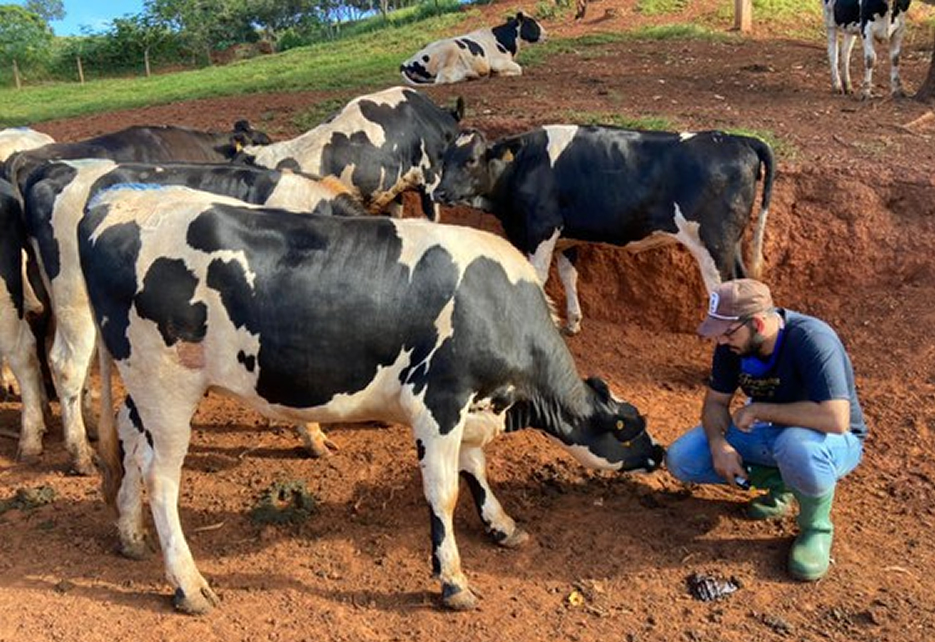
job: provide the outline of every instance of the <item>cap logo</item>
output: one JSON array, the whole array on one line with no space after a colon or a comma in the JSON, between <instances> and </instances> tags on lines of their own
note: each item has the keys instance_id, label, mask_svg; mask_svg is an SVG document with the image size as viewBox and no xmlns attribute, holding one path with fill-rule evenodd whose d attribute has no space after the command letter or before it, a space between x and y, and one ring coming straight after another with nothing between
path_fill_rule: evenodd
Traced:
<instances>
[{"instance_id":1,"label":"cap logo","mask_svg":"<svg viewBox=\"0 0 935 642\"><path fill-rule=\"evenodd\" d=\"M719 303L719 293L716 291L712 291L709 296L709 314L713 315L716 313Z\"/></svg>"}]
</instances>

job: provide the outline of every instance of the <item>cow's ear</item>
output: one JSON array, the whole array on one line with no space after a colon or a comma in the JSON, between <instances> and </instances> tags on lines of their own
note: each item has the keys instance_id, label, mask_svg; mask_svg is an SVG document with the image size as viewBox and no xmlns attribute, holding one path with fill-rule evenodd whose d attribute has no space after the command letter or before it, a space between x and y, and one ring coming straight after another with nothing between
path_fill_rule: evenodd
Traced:
<instances>
[{"instance_id":1,"label":"cow's ear","mask_svg":"<svg viewBox=\"0 0 935 642\"><path fill-rule=\"evenodd\" d=\"M590 377L584 381L588 386L594 390L603 401L611 401L611 394L608 386L605 381L597 377Z\"/></svg>"},{"instance_id":2,"label":"cow's ear","mask_svg":"<svg viewBox=\"0 0 935 642\"><path fill-rule=\"evenodd\" d=\"M519 22L521 22L526 19L526 18L525 14L521 11L519 11L516 15L515 19Z\"/></svg>"}]
</instances>

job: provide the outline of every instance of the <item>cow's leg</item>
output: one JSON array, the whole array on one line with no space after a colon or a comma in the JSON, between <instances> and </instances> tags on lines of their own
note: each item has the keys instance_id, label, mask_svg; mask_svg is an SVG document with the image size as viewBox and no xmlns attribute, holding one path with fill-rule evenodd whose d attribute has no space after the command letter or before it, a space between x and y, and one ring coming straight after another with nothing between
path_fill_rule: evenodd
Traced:
<instances>
[{"instance_id":1,"label":"cow's leg","mask_svg":"<svg viewBox=\"0 0 935 642\"><path fill-rule=\"evenodd\" d=\"M674 204L674 222L679 231L674 237L689 250L697 262L707 291L712 292L719 286L723 278L729 278L734 265L733 256L722 255L714 255L702 239L700 233L700 228L696 222L687 220L683 214L678 204ZM734 245L726 245L732 248L732 254Z\"/></svg>"},{"instance_id":2,"label":"cow's leg","mask_svg":"<svg viewBox=\"0 0 935 642\"><path fill-rule=\"evenodd\" d=\"M188 447L191 431L190 420L205 389L191 384L179 376L172 395L143 386L136 386L127 381L127 389L147 391L146 399L134 394L144 439L151 444L151 456L143 457L142 474L151 505L152 513L164 559L167 578L174 588L173 605L181 611L194 614L205 613L218 604L218 599L197 568L181 527L178 509L178 503L181 468Z\"/></svg>"},{"instance_id":3,"label":"cow's leg","mask_svg":"<svg viewBox=\"0 0 935 642\"><path fill-rule=\"evenodd\" d=\"M144 525L143 514L143 489L142 468L151 465L152 450L131 398L127 397L118 414L117 428L124 456L122 470L123 474L117 494L116 501L118 516L117 523L120 540L120 552L125 556L132 559L144 559L150 555L149 535ZM107 474L119 474L118 470Z\"/></svg>"},{"instance_id":4,"label":"cow's leg","mask_svg":"<svg viewBox=\"0 0 935 642\"><path fill-rule=\"evenodd\" d=\"M15 376L9 366L8 361L5 357L0 357L0 386L2 386L2 393L5 398L12 396L20 396L19 387Z\"/></svg>"},{"instance_id":5,"label":"cow's leg","mask_svg":"<svg viewBox=\"0 0 935 642\"><path fill-rule=\"evenodd\" d=\"M843 37L842 51L843 61L843 87L838 89L845 94L849 94L853 92L853 88L851 80L850 67L850 61L853 48L858 36L852 33L845 33Z\"/></svg>"},{"instance_id":6,"label":"cow's leg","mask_svg":"<svg viewBox=\"0 0 935 642\"><path fill-rule=\"evenodd\" d=\"M498 65L496 71L497 74L503 76L519 76L523 73L520 65L511 60L512 61L506 61Z\"/></svg>"},{"instance_id":7,"label":"cow's leg","mask_svg":"<svg viewBox=\"0 0 935 642\"><path fill-rule=\"evenodd\" d=\"M459 461L461 477L467 482L480 518L484 525L486 531L495 543L506 548L515 548L528 541L530 535L516 525L515 521L505 512L489 485L486 475L486 461L484 451L479 447L462 443Z\"/></svg>"},{"instance_id":8,"label":"cow's leg","mask_svg":"<svg viewBox=\"0 0 935 642\"><path fill-rule=\"evenodd\" d=\"M527 256L529 260L535 268L539 280L543 287L546 285L549 275L549 270L555 246L560 235L562 229L556 229L551 237L541 242L532 253Z\"/></svg>"},{"instance_id":9,"label":"cow's leg","mask_svg":"<svg viewBox=\"0 0 935 642\"><path fill-rule=\"evenodd\" d=\"M72 457L72 469L79 474L89 475L95 472L92 459L92 450L88 442L83 415L83 399L84 389L95 347L96 334L89 309L76 307L58 315L53 343L49 358L54 383L60 401L65 445Z\"/></svg>"},{"instance_id":10,"label":"cow's leg","mask_svg":"<svg viewBox=\"0 0 935 642\"><path fill-rule=\"evenodd\" d=\"M559 253L557 261L558 272L566 295L566 325L563 331L570 336L580 332L582 316L577 290L578 273L575 266L577 258L577 248L569 248Z\"/></svg>"},{"instance_id":11,"label":"cow's leg","mask_svg":"<svg viewBox=\"0 0 935 642\"><path fill-rule=\"evenodd\" d=\"M874 34L874 29L872 24L868 23L864 28L863 39L864 63L865 68L864 77L861 93L861 98L865 100L872 98L872 81L873 71L876 64L877 56L875 49Z\"/></svg>"},{"instance_id":12,"label":"cow's leg","mask_svg":"<svg viewBox=\"0 0 935 642\"><path fill-rule=\"evenodd\" d=\"M317 422L310 422L305 424L298 424L297 429L307 452L314 458L326 457L331 455L331 450L339 450L336 444L328 438Z\"/></svg>"},{"instance_id":13,"label":"cow's leg","mask_svg":"<svg viewBox=\"0 0 935 642\"><path fill-rule=\"evenodd\" d=\"M902 42L904 37L905 29L905 20L904 15L898 18L899 22L891 35L889 44L890 62L890 74L891 96L899 98L906 97L906 93L903 87L900 76L899 69Z\"/></svg>"},{"instance_id":14,"label":"cow's leg","mask_svg":"<svg viewBox=\"0 0 935 642\"><path fill-rule=\"evenodd\" d=\"M476 606L476 598L468 586L468 582L461 569L460 557L455 538L453 516L458 494L459 453L464 425L463 410L458 410L457 424L448 430L441 429L428 410L424 408L412 423L417 446L425 496L430 506L433 574L441 583L443 606L455 610L470 610Z\"/></svg>"},{"instance_id":15,"label":"cow's leg","mask_svg":"<svg viewBox=\"0 0 935 642\"><path fill-rule=\"evenodd\" d=\"M403 218L403 209L402 194L399 194L387 205L386 210L391 218Z\"/></svg>"},{"instance_id":16,"label":"cow's leg","mask_svg":"<svg viewBox=\"0 0 935 642\"><path fill-rule=\"evenodd\" d=\"M440 205L432 199L431 195L423 188L419 188L419 194L423 215L428 219L434 222L440 222Z\"/></svg>"},{"instance_id":17,"label":"cow's leg","mask_svg":"<svg viewBox=\"0 0 935 642\"><path fill-rule=\"evenodd\" d=\"M842 93L843 90L841 77L839 71L839 41L838 32L836 28L832 26L827 26L827 51L831 76L832 90L833 93Z\"/></svg>"},{"instance_id":18,"label":"cow's leg","mask_svg":"<svg viewBox=\"0 0 935 642\"><path fill-rule=\"evenodd\" d=\"M6 357L13 375L17 380L22 402L21 427L17 456L18 460L29 460L39 456L42 452L42 437L46 429L43 411L46 401L42 377L37 355L35 338L27 322L19 317L14 306L6 293L2 291L0 295L7 298L0 306L0 353Z\"/></svg>"}]
</instances>

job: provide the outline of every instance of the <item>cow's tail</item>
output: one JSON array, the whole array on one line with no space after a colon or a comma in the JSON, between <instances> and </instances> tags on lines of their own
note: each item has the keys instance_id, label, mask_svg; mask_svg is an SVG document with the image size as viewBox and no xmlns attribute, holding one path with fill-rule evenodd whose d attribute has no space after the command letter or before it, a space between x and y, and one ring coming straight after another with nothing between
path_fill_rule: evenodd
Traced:
<instances>
[{"instance_id":1,"label":"cow's tail","mask_svg":"<svg viewBox=\"0 0 935 642\"><path fill-rule=\"evenodd\" d=\"M117 495L124 476L123 459L114 415L112 377L113 361L103 342L99 336L98 341L98 351L100 375L100 410L98 426L98 453L102 470L102 490L106 503L116 510L117 502Z\"/></svg>"},{"instance_id":2,"label":"cow's tail","mask_svg":"<svg viewBox=\"0 0 935 642\"><path fill-rule=\"evenodd\" d=\"M775 161L773 152L769 144L758 138L750 138L751 146L757 155L763 168L763 193L760 210L754 232L753 243L753 253L750 274L752 278L760 279L764 260L763 251L765 230L768 217L773 183L775 176Z\"/></svg>"}]
</instances>

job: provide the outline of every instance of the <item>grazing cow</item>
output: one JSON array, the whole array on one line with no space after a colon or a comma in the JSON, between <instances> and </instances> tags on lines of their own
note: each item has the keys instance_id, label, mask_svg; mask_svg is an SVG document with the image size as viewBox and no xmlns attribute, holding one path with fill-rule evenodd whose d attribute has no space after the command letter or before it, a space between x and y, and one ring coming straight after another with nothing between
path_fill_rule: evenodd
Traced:
<instances>
[{"instance_id":1,"label":"grazing cow","mask_svg":"<svg viewBox=\"0 0 935 642\"><path fill-rule=\"evenodd\" d=\"M24 283L22 265L22 249L24 245L24 233L19 201L16 197L13 188L7 181L0 179L0 283L0 355L7 361L20 389L22 404L22 423L17 456L22 459L30 458L41 452L41 437L45 430L44 411L46 400L34 336L26 318L28 310L28 284Z\"/></svg>"},{"instance_id":2,"label":"grazing cow","mask_svg":"<svg viewBox=\"0 0 935 642\"><path fill-rule=\"evenodd\" d=\"M4 169L6 177L22 193L24 184L31 172L45 162L55 160L90 158L105 158L123 162L157 163L170 161L216 163L225 162L238 153L240 145L247 143L255 145L269 144L270 140L266 134L252 129L246 120L236 122L232 131L223 133L208 132L174 126L133 126L120 131L72 143L54 143L38 149L18 153L9 159Z\"/></svg>"},{"instance_id":3,"label":"grazing cow","mask_svg":"<svg viewBox=\"0 0 935 642\"><path fill-rule=\"evenodd\" d=\"M832 92L848 94L852 92L850 73L850 55L855 39L860 36L863 42L865 72L861 95L865 100L872 96L872 75L877 60L875 41L888 42L890 62L890 78L891 92L894 97L904 97L905 93L899 74L899 59L906 26L906 14L911 0L823 0L823 9L828 41L828 56L831 72ZM839 71L843 58L843 78Z\"/></svg>"},{"instance_id":4,"label":"grazing cow","mask_svg":"<svg viewBox=\"0 0 935 642\"><path fill-rule=\"evenodd\" d=\"M522 68L513 60L519 53L521 42L536 43L545 39L545 31L535 19L520 12L514 17L510 17L504 24L491 28L481 28L465 35L435 41L418 52L400 66L400 72L405 80L413 85L444 84L477 79L493 75L517 76L522 74Z\"/></svg>"},{"instance_id":5,"label":"grazing cow","mask_svg":"<svg viewBox=\"0 0 935 642\"><path fill-rule=\"evenodd\" d=\"M427 97L412 89L401 87L393 87L376 93L355 98L324 123L293 139L259 147L245 146L240 159L265 167L295 169L321 177L336 176L361 200L371 213L382 213L390 207L397 209L403 192L414 189L419 192L423 211L427 217L437 221L437 209L430 196L439 179L440 158L448 144L456 138L464 108L463 100L459 99L454 109L441 109Z\"/></svg>"},{"instance_id":6,"label":"grazing cow","mask_svg":"<svg viewBox=\"0 0 935 642\"><path fill-rule=\"evenodd\" d=\"M120 183L181 185L254 203L300 211L343 216L367 214L336 180L326 184L299 174L242 166L202 164L116 164L110 160L84 160L49 162L34 171L27 180L25 195L25 217L27 237L35 249L56 322L54 338L49 356L51 371L61 405L66 447L72 456L72 469L81 474L93 474L92 451L87 441L82 411L82 398L95 346L96 331L79 265L76 230L85 205L96 192ZM327 441L315 425L299 428L307 445L314 455L325 454ZM107 364L102 364L102 422L111 420L107 409L112 407Z\"/></svg>"},{"instance_id":7,"label":"grazing cow","mask_svg":"<svg viewBox=\"0 0 935 642\"><path fill-rule=\"evenodd\" d=\"M434 195L441 202L469 204L497 215L509 239L531 259L544 285L547 279L553 252L562 237L558 266L567 297L567 333L576 333L580 328L581 312L577 296L573 245L577 242L600 242L629 247L634 251L676 241L683 243L697 259L707 288L711 292L721 280L743 275L740 242L751 213L761 164L765 167L763 199L754 239L753 275L759 271L774 168L771 147L758 139L715 132L687 133L646 132L598 126L551 125L489 144L479 131L464 132L445 154L442 180Z\"/></svg>"},{"instance_id":8,"label":"grazing cow","mask_svg":"<svg viewBox=\"0 0 935 642\"><path fill-rule=\"evenodd\" d=\"M664 452L646 432L645 422L632 405L616 400L601 379L578 379L571 354L554 325L550 307L533 269L506 241L485 232L406 218L296 216L178 187L144 190L114 189L100 193L90 204L78 231L82 268L98 326L127 388L128 398L117 419L126 472L118 497L122 544L131 555L143 547L141 488L145 482L177 609L204 613L217 599L198 571L182 533L177 510L180 470L188 446L191 416L206 390L216 387L270 416L290 420L399 422L411 425L430 512L433 570L441 582L444 605L466 610L476 603L462 570L452 527L460 473L467 478L484 525L497 543L512 547L527 538L496 500L486 480L483 446L501 432L534 426L560 441L581 463L609 470L654 469ZM102 434L100 439L117 462L116 438Z\"/></svg>"}]
</instances>

